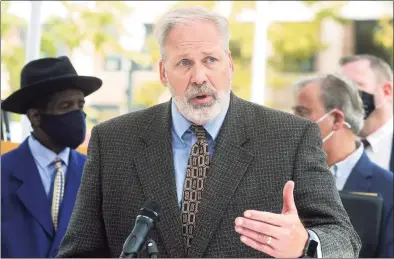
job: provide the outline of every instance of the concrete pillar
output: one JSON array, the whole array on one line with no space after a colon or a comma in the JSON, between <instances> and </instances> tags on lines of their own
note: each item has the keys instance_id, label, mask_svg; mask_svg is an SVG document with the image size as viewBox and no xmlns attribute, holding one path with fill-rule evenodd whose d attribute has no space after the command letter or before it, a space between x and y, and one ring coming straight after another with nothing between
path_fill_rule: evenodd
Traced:
<instances>
[{"instance_id":1,"label":"concrete pillar","mask_svg":"<svg viewBox=\"0 0 394 259\"><path fill-rule=\"evenodd\" d=\"M28 32L26 46L26 63L39 58L40 56L41 24L40 22L42 1L30 1L31 6L30 19L28 26ZM21 123L21 141L23 141L26 137L30 135L30 129L31 125L26 115L22 115L20 123Z\"/></svg>"},{"instance_id":2,"label":"concrete pillar","mask_svg":"<svg viewBox=\"0 0 394 259\"><path fill-rule=\"evenodd\" d=\"M317 63L317 71L324 73L329 73L335 71L337 68L339 59L343 56L344 45L345 33L345 29L343 25L337 22L332 19L326 19L321 23L320 38L323 44L325 44L327 48L322 51L318 52Z\"/></svg>"}]
</instances>

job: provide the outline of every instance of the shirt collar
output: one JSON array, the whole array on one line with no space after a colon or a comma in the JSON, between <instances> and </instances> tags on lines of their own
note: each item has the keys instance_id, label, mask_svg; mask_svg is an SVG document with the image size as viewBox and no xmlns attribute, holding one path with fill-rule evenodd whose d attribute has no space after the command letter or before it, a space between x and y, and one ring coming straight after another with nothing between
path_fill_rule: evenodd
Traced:
<instances>
[{"instance_id":1,"label":"shirt collar","mask_svg":"<svg viewBox=\"0 0 394 259\"><path fill-rule=\"evenodd\" d=\"M371 134L366 138L370 144L372 151L375 152L380 149L379 148L380 140L384 138L388 135L392 135L393 133L393 117L391 117L384 125Z\"/></svg>"},{"instance_id":2,"label":"shirt collar","mask_svg":"<svg viewBox=\"0 0 394 259\"><path fill-rule=\"evenodd\" d=\"M171 102L172 124L176 134L182 141L182 138L185 132L189 129L192 124L192 123L183 116L178 110L173 100ZM214 120L210 121L206 124L204 126L205 130L206 130L213 140L215 140L217 136L224 121L229 106L227 106Z\"/></svg>"},{"instance_id":3,"label":"shirt collar","mask_svg":"<svg viewBox=\"0 0 394 259\"><path fill-rule=\"evenodd\" d=\"M362 144L358 142L357 141L358 148L351 154L348 157L332 166L330 169L333 174L335 174L336 177L340 177L342 175L346 175L346 176L350 175L350 174L357 163L361 157L363 153L364 148Z\"/></svg>"},{"instance_id":4,"label":"shirt collar","mask_svg":"<svg viewBox=\"0 0 394 259\"><path fill-rule=\"evenodd\" d=\"M58 154L57 154L51 150L42 145L37 139L35 139L33 135L31 135L28 140L29 147L33 156L39 165L44 168L49 166L53 163L56 158L60 158L65 165L68 166L70 152L70 148L67 147Z\"/></svg>"}]
</instances>

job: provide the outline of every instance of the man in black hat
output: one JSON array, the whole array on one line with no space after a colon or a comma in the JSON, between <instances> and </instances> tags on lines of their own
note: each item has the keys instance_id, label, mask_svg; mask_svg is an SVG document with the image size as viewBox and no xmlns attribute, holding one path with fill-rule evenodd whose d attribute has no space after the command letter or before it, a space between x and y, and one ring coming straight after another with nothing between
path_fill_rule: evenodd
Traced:
<instances>
[{"instance_id":1,"label":"man in black hat","mask_svg":"<svg viewBox=\"0 0 394 259\"><path fill-rule=\"evenodd\" d=\"M83 111L84 97L98 90L102 84L101 80L94 77L78 76L68 57L36 59L26 65L21 71L21 88L12 94L1 103L1 108L6 111L27 115L33 128L32 134L16 149L3 155L1 159L1 208L2 212L1 223L1 257L18 257L22 258L33 257L55 257L61 240L66 230L74 205L81 178L86 156L74 150L84 141L86 130L85 115Z\"/></svg>"}]
</instances>

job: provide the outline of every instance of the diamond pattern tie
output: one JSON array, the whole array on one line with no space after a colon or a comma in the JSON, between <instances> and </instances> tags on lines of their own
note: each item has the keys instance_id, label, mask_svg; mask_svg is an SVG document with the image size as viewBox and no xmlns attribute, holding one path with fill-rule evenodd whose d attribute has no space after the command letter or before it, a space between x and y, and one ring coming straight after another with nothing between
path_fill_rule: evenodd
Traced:
<instances>
[{"instance_id":1,"label":"diamond pattern tie","mask_svg":"<svg viewBox=\"0 0 394 259\"><path fill-rule=\"evenodd\" d=\"M204 190L204 180L206 179L210 166L210 159L208 147L208 142L205 134L206 132L203 126L199 126L192 124L191 129L195 134L197 138L197 142L193 145L188 162L183 194L182 203L181 222L182 220L182 231L185 242L186 254L191 246L191 242L193 238L193 233L195 228L196 216L201 199L203 188Z\"/></svg>"},{"instance_id":2,"label":"diamond pattern tie","mask_svg":"<svg viewBox=\"0 0 394 259\"><path fill-rule=\"evenodd\" d=\"M55 161L56 173L54 182L53 187L53 193L52 202L51 213L53 224L54 226L56 232L57 230L60 206L63 199L64 191L64 176L61 168L62 164L61 160L57 158Z\"/></svg>"}]
</instances>

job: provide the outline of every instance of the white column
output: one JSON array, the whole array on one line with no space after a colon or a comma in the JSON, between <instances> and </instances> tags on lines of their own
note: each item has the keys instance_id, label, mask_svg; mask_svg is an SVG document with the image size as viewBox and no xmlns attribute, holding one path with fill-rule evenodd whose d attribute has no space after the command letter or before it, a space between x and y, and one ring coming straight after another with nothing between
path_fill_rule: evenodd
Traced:
<instances>
[{"instance_id":1,"label":"white column","mask_svg":"<svg viewBox=\"0 0 394 259\"><path fill-rule=\"evenodd\" d=\"M327 18L322 21L320 29L320 39L327 47L323 50L318 52L318 57L317 61L318 67L318 71L324 73L330 73L335 72L338 68L338 63L339 59L343 56L344 45L345 31L345 26L341 24L330 18Z\"/></svg>"},{"instance_id":2,"label":"white column","mask_svg":"<svg viewBox=\"0 0 394 259\"><path fill-rule=\"evenodd\" d=\"M30 1L31 6L30 19L28 25L28 32L26 46L26 63L39 58L40 56L40 51L41 29L41 21L40 23L42 1ZM21 141L23 141L26 137L30 135L30 123L26 115L22 115L20 123L21 123Z\"/></svg>"},{"instance_id":3,"label":"white column","mask_svg":"<svg viewBox=\"0 0 394 259\"><path fill-rule=\"evenodd\" d=\"M256 11L254 48L253 52L252 65L252 77L251 96L250 101L263 105L265 100L266 75L267 53L267 37L268 27L270 20L269 13L270 15L270 5L274 4L273 1L256 1Z\"/></svg>"}]
</instances>

